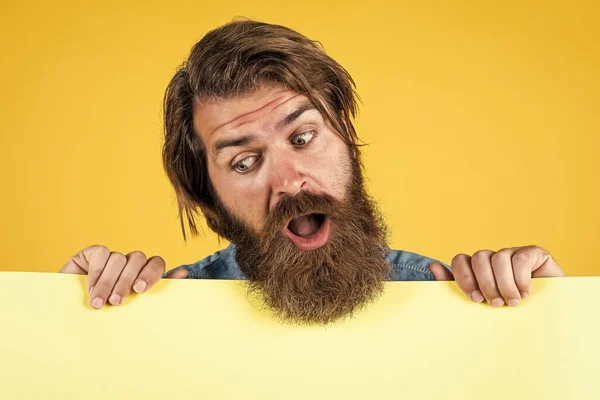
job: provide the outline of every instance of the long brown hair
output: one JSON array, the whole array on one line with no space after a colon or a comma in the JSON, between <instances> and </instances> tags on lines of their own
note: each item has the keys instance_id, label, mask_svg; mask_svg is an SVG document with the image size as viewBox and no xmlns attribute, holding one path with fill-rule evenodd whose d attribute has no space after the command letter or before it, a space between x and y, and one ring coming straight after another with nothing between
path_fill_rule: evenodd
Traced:
<instances>
[{"instance_id":1,"label":"long brown hair","mask_svg":"<svg viewBox=\"0 0 600 400\"><path fill-rule=\"evenodd\" d=\"M220 235L215 212L220 203L213 191L206 167L205 150L198 134L193 129L193 103L213 99L226 99L247 95L264 84L277 84L308 97L334 129L353 150L354 161L360 163L358 140L352 121L356 117L358 100L353 79L343 67L327 55L320 44L287 27L248 20L237 20L210 31L192 49L187 61L181 65L167 87L164 99L164 118L165 140L163 148L163 165L176 193L182 232L186 239L185 220L192 235L198 234L196 221L199 211L203 213L210 228Z\"/></svg>"}]
</instances>

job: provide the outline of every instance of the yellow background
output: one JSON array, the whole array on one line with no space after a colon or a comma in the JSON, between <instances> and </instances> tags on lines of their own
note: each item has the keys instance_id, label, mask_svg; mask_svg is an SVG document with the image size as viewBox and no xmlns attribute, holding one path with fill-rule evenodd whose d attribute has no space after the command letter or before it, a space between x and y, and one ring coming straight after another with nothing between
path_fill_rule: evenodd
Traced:
<instances>
[{"instance_id":1,"label":"yellow background","mask_svg":"<svg viewBox=\"0 0 600 400\"><path fill-rule=\"evenodd\" d=\"M533 281L533 294L518 307L497 309L469 301L452 282L389 282L382 297L352 319L325 326L288 326L277 323L254 296L248 297L241 281L189 280L163 280L149 293L127 297L126 305L94 311L90 306L83 275L0 272L0 300L3 323L0 344L0 398L14 400L49 399L261 399L441 399L532 400L599 399L600 390L597 381L600 368L600 323L595 316L600 298L600 277L543 279ZM28 292L26 301L15 301Z\"/></svg>"},{"instance_id":2,"label":"yellow background","mask_svg":"<svg viewBox=\"0 0 600 400\"><path fill-rule=\"evenodd\" d=\"M600 102L599 13L594 1L441 1L435 2L323 1L177 1L111 2L58 1L47 2L3 1L0 7L0 96L0 164L2 193L0 197L2 270L58 271L71 255L91 244L103 244L125 253L136 249L163 256L171 267L197 260L226 245L209 232L185 244L181 238L173 192L161 168L161 101L165 86L194 43L209 30L239 15L286 25L322 42L328 52L351 72L363 102L356 128L369 147L364 150L371 190L383 208L392 229L392 245L449 262L456 253L530 244L546 247L570 275L599 275L595 249L600 238L599 188Z\"/></svg>"}]
</instances>

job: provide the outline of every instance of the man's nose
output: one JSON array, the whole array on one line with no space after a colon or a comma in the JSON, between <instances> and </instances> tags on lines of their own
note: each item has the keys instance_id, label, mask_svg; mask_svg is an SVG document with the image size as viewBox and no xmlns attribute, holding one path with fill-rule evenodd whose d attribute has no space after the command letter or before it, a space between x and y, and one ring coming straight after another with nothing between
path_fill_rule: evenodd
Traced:
<instances>
[{"instance_id":1,"label":"man's nose","mask_svg":"<svg viewBox=\"0 0 600 400\"><path fill-rule=\"evenodd\" d=\"M272 195L270 203L270 210L274 207L282 196L287 195L294 196L300 191L306 188L307 181L306 176L302 171L298 162L292 157L279 157L273 165L273 170L271 183Z\"/></svg>"}]
</instances>

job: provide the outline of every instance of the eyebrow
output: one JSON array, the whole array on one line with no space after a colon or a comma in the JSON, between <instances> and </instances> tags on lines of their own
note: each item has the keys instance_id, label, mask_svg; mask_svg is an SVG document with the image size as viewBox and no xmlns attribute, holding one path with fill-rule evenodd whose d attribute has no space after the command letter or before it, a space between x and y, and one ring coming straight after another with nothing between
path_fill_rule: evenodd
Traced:
<instances>
[{"instance_id":1,"label":"eyebrow","mask_svg":"<svg viewBox=\"0 0 600 400\"><path fill-rule=\"evenodd\" d=\"M214 146L214 155L213 160L217 159L220 152L226 148L243 146L252 143L256 138L250 134L245 136L229 139L223 139L216 142ZM297 119L305 112L310 110L314 110L317 108L310 102L306 102L302 104L295 110L289 114L283 119L277 123L276 128L278 130L282 129L288 126Z\"/></svg>"},{"instance_id":2,"label":"eyebrow","mask_svg":"<svg viewBox=\"0 0 600 400\"><path fill-rule=\"evenodd\" d=\"M220 152L224 149L228 147L237 147L246 145L251 143L256 138L252 136L243 136L238 138L230 139L226 139L220 140L215 143L214 150L214 155L213 160L216 160Z\"/></svg>"},{"instance_id":3,"label":"eyebrow","mask_svg":"<svg viewBox=\"0 0 600 400\"><path fill-rule=\"evenodd\" d=\"M303 113L307 111L316 109L312 102L305 102L300 105L297 109L289 114L282 120L276 125L277 129L281 129L284 128L300 117Z\"/></svg>"}]
</instances>

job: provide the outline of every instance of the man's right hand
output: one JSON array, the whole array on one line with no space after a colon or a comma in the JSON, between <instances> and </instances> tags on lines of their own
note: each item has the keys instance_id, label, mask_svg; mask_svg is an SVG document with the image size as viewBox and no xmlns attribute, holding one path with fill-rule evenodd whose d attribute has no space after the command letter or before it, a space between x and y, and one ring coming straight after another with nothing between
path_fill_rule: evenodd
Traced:
<instances>
[{"instance_id":1,"label":"man's right hand","mask_svg":"<svg viewBox=\"0 0 600 400\"><path fill-rule=\"evenodd\" d=\"M161 279L166 267L165 262L160 256L155 256L148 259L145 254L139 251L135 251L126 255L116 252L111 252L106 246L96 245L87 248L79 252L69 260L59 273L88 274L87 286L91 301L91 306L96 309L102 308L107 302L113 305L120 305L126 296L130 294L132 290L138 293L143 293L156 284ZM172 278L184 278L188 275L186 269L177 269L167 277Z\"/></svg>"}]
</instances>

